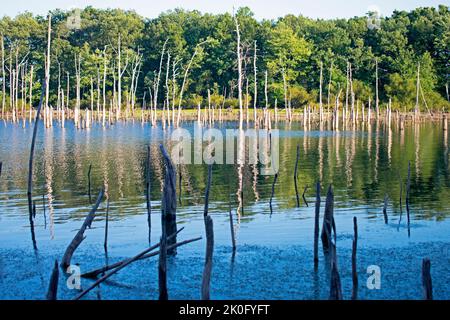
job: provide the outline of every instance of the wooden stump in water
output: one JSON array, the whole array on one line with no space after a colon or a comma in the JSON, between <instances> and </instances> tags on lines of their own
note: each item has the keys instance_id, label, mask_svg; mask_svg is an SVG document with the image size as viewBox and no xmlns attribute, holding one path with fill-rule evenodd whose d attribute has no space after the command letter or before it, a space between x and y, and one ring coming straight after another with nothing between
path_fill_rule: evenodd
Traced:
<instances>
[{"instance_id":1,"label":"wooden stump in water","mask_svg":"<svg viewBox=\"0 0 450 320\"><path fill-rule=\"evenodd\" d=\"M202 281L202 288L201 292L202 300L210 300L210 284L212 268L212 263L214 243L213 220L209 215L205 217L206 244L206 251L205 262Z\"/></svg>"},{"instance_id":2,"label":"wooden stump in water","mask_svg":"<svg viewBox=\"0 0 450 320\"><path fill-rule=\"evenodd\" d=\"M272 184L272 188L270 200L269 204L270 208L270 213L271 215L273 211L272 206L272 202L274 195L275 189L275 185L277 181L278 177L278 173L277 173L274 175L274 179Z\"/></svg>"},{"instance_id":3,"label":"wooden stump in water","mask_svg":"<svg viewBox=\"0 0 450 320\"><path fill-rule=\"evenodd\" d=\"M104 243L104 250L106 254L107 252L107 247L108 237L109 219L109 197L107 200L106 214L105 219L105 226Z\"/></svg>"},{"instance_id":4,"label":"wooden stump in water","mask_svg":"<svg viewBox=\"0 0 450 320\"><path fill-rule=\"evenodd\" d=\"M162 200L161 209L162 207L162 230L165 235L172 234L176 234L177 229L176 220L177 197L176 194L176 173L172 162L163 145L161 143L160 148L163 156L165 167L164 182ZM167 245L169 246L176 243L176 237L167 240ZM168 255L176 254L176 247L167 251Z\"/></svg>"},{"instance_id":5,"label":"wooden stump in water","mask_svg":"<svg viewBox=\"0 0 450 320\"><path fill-rule=\"evenodd\" d=\"M147 221L149 233L148 231L148 240L150 244L151 242L151 195L150 170L150 146L147 146L146 168L146 181L145 186L146 184L146 190L145 194L146 198L147 216Z\"/></svg>"},{"instance_id":6,"label":"wooden stump in water","mask_svg":"<svg viewBox=\"0 0 450 320\"><path fill-rule=\"evenodd\" d=\"M57 300L57 293L58 283L59 273L58 262L56 259L54 265L50 279L50 281L46 297L47 300Z\"/></svg>"},{"instance_id":7,"label":"wooden stump in water","mask_svg":"<svg viewBox=\"0 0 450 320\"><path fill-rule=\"evenodd\" d=\"M335 226L333 213L334 207L334 197L333 192L331 184L328 189L325 206L325 210L323 224L321 237L323 249L325 253L330 252L332 241L331 235L333 228L335 231ZM336 233L334 233L334 234L336 238Z\"/></svg>"},{"instance_id":8,"label":"wooden stump in water","mask_svg":"<svg viewBox=\"0 0 450 320\"><path fill-rule=\"evenodd\" d=\"M352 300L356 300L357 299L358 291L358 283L357 266L356 262L357 248L358 231L357 224L357 218L355 217L353 218L354 230L354 238L352 244L352 285L353 283L352 290Z\"/></svg>"},{"instance_id":9,"label":"wooden stump in water","mask_svg":"<svg viewBox=\"0 0 450 320\"><path fill-rule=\"evenodd\" d=\"M159 300L168 300L167 283L167 272L166 268L167 254L167 239L164 234L160 239L160 250L158 268L158 274L159 296Z\"/></svg>"},{"instance_id":10,"label":"wooden stump in water","mask_svg":"<svg viewBox=\"0 0 450 320\"><path fill-rule=\"evenodd\" d=\"M383 210L383 212L385 224L388 224L387 206L388 204L388 196L389 195L385 194Z\"/></svg>"},{"instance_id":11,"label":"wooden stump in water","mask_svg":"<svg viewBox=\"0 0 450 320\"><path fill-rule=\"evenodd\" d=\"M406 195L405 202L406 204L407 218L408 236L410 236L410 210L409 206L410 194L410 179L411 171L410 160L408 163L408 164L407 186L406 187Z\"/></svg>"},{"instance_id":12,"label":"wooden stump in water","mask_svg":"<svg viewBox=\"0 0 450 320\"><path fill-rule=\"evenodd\" d=\"M318 247L319 229L320 209L320 201L321 203L320 195L320 191L321 187L320 186L320 182L317 182L316 187L316 198L315 207L315 211L314 238L314 265L317 266L319 261L318 256Z\"/></svg>"},{"instance_id":13,"label":"wooden stump in water","mask_svg":"<svg viewBox=\"0 0 450 320\"><path fill-rule=\"evenodd\" d=\"M0 176L1 178L2 170L2 162L0 162Z\"/></svg>"},{"instance_id":14,"label":"wooden stump in water","mask_svg":"<svg viewBox=\"0 0 450 320\"><path fill-rule=\"evenodd\" d=\"M422 282L424 298L426 300L433 300L432 286L432 282L430 270L431 268L431 264L429 259L425 258L422 263Z\"/></svg>"},{"instance_id":15,"label":"wooden stump in water","mask_svg":"<svg viewBox=\"0 0 450 320\"><path fill-rule=\"evenodd\" d=\"M88 174L88 190L89 202L91 202L91 176L92 164L89 165Z\"/></svg>"},{"instance_id":16,"label":"wooden stump in water","mask_svg":"<svg viewBox=\"0 0 450 320\"><path fill-rule=\"evenodd\" d=\"M294 183L296 195L296 201L297 207L300 207L300 201L299 196L297 183L297 179L298 165L300 153L300 147L301 146L297 145L296 154L296 159L294 171Z\"/></svg>"},{"instance_id":17,"label":"wooden stump in water","mask_svg":"<svg viewBox=\"0 0 450 320\"><path fill-rule=\"evenodd\" d=\"M330 288L330 300L343 300L342 291L340 277L338 270L337 263L336 250L336 246L331 241L331 245L330 249L332 257L331 260L331 267Z\"/></svg>"}]
</instances>

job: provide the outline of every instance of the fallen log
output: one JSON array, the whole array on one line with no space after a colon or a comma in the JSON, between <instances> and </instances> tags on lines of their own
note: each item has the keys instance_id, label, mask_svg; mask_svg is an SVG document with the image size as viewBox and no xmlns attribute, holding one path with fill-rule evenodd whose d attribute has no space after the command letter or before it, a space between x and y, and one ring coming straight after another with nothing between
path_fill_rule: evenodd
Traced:
<instances>
[{"instance_id":1,"label":"fallen log","mask_svg":"<svg viewBox=\"0 0 450 320\"><path fill-rule=\"evenodd\" d=\"M150 256L154 256L159 254L159 250L158 252L153 252L152 254L146 255L148 253L152 250L154 250L152 248L148 248L137 255L124 261L110 272L106 274L99 279L93 284L74 298L73 300L78 300L84 296L88 293L94 288L107 279L133 262L150 257ZM191 242L197 241L201 239L201 237L184 241L184 244ZM177 244L177 247L178 246L182 245L182 243ZM171 246L168 246L167 248L168 250ZM173 248L175 246L173 245L172 245Z\"/></svg>"},{"instance_id":2,"label":"fallen log","mask_svg":"<svg viewBox=\"0 0 450 320\"><path fill-rule=\"evenodd\" d=\"M82 274L81 277L86 278L95 278L99 275L118 267L123 263L127 261L129 259L125 259L116 263L99 268ZM159 252L158 250L157 252L149 254L141 258L141 259L145 259L156 255L160 253ZM158 248L159 248L160 244L158 241L158 243L148 248L152 251ZM181 246L183 244L190 243L188 242L184 241L176 244L177 246ZM172 235L167 238L168 240L176 235ZM181 232L184 228L179 229L177 233Z\"/></svg>"}]
</instances>

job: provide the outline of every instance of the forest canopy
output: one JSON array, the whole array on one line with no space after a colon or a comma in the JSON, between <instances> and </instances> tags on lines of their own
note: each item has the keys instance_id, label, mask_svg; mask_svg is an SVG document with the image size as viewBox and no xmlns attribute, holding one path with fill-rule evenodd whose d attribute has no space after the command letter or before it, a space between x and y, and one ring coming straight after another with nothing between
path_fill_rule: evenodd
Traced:
<instances>
[{"instance_id":1,"label":"forest canopy","mask_svg":"<svg viewBox=\"0 0 450 320\"><path fill-rule=\"evenodd\" d=\"M256 75L257 107L265 107L265 86L267 77L268 106L273 106L276 98L280 106L284 104L286 87L293 107L301 107L306 104L317 104L319 100L319 84L322 67L323 90L322 97L325 104L333 103L341 90L345 90L348 63L352 68L353 89L356 99L364 103L375 99L376 69L377 64L380 101L384 104L391 100L394 109L412 110L416 102L416 81L419 64L421 99L426 100L426 106L433 109L449 108L450 13L448 6L442 5L437 8L418 8L410 12L394 11L390 17L382 17L376 27L368 25L368 16L332 20L312 19L302 16L287 15L275 20L256 20L251 10L246 7L236 10L236 18L239 24L243 74L243 89L246 103L253 107ZM224 95L228 106L237 107L237 91L236 26L232 13L214 15L179 9L162 13L156 19L147 19L132 11L87 7L82 10L63 11L57 10L51 11L51 30L50 104L56 105L63 87L71 102L76 96L75 82L79 80L82 107L88 107L92 102L92 96L105 95L107 103L116 97L116 90L124 91L121 103L134 99L137 106L155 101L160 107L166 98L176 100L175 95L169 97L168 91L182 86L185 73L187 77L183 103L187 108L204 102L209 93L212 103L220 103ZM2 55L3 59L1 79L3 89L1 93L8 106L11 81L16 81L16 88L25 88L33 75L35 83L31 101L35 105L39 100L41 84L45 76L45 57L47 46L47 17L24 13L13 18L6 16L0 19L0 33L3 37ZM117 83L119 75L123 76L119 87Z\"/></svg>"}]
</instances>

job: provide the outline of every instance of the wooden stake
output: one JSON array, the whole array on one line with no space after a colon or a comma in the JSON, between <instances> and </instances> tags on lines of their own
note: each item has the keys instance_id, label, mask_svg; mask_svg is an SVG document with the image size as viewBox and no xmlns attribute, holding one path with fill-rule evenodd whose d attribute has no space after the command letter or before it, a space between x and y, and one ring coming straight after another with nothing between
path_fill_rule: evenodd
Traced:
<instances>
[{"instance_id":1,"label":"wooden stake","mask_svg":"<svg viewBox=\"0 0 450 320\"><path fill-rule=\"evenodd\" d=\"M211 217L208 214L205 218L206 242L206 255L204 268L202 282L202 288L201 292L202 300L210 300L210 285L212 266L212 262L214 242L213 221Z\"/></svg>"},{"instance_id":2,"label":"wooden stake","mask_svg":"<svg viewBox=\"0 0 450 320\"><path fill-rule=\"evenodd\" d=\"M321 198L320 197L320 192L321 188L320 186L320 182L317 182L316 187L316 194L315 211L315 215L314 236L314 265L317 267L319 259L318 258L318 248L319 228L320 207Z\"/></svg>"},{"instance_id":3,"label":"wooden stake","mask_svg":"<svg viewBox=\"0 0 450 320\"><path fill-rule=\"evenodd\" d=\"M159 295L159 300L168 300L167 283L166 265L167 255L167 240L164 234L163 235L160 239L160 252L159 256L158 273Z\"/></svg>"},{"instance_id":4,"label":"wooden stake","mask_svg":"<svg viewBox=\"0 0 450 320\"><path fill-rule=\"evenodd\" d=\"M91 174L92 164L89 165L88 174L88 190L89 202L91 202Z\"/></svg>"},{"instance_id":5,"label":"wooden stake","mask_svg":"<svg viewBox=\"0 0 450 320\"><path fill-rule=\"evenodd\" d=\"M29 218L32 240L35 251L37 248L35 237L34 229L33 212L32 189L33 162L35 143L37 132L39 121L40 114L43 102L45 91L45 82L44 82L41 93L40 101L37 109L33 132L31 145L29 162L28 183L28 188L27 192L29 212Z\"/></svg>"},{"instance_id":6,"label":"wooden stake","mask_svg":"<svg viewBox=\"0 0 450 320\"><path fill-rule=\"evenodd\" d=\"M165 171L163 192L161 208L162 210L162 221L163 233L168 234L172 234L176 233L177 228L176 221L176 210L177 206L176 187L176 173L172 162L163 145L161 143L160 148L162 153L165 165ZM168 246L176 243L176 237L175 237L167 241ZM168 250L168 255L176 254L176 249Z\"/></svg>"},{"instance_id":7,"label":"wooden stake","mask_svg":"<svg viewBox=\"0 0 450 320\"><path fill-rule=\"evenodd\" d=\"M275 185L278 178L278 173L277 173L274 175L274 179L272 185L272 189L271 196L269 204L270 206L270 212L272 215L273 210L272 209L272 202L274 195L275 189Z\"/></svg>"},{"instance_id":8,"label":"wooden stake","mask_svg":"<svg viewBox=\"0 0 450 320\"><path fill-rule=\"evenodd\" d=\"M104 244L104 248L106 254L108 250L107 249L108 236L109 214L109 198L108 196L107 203L106 212L105 223L105 227Z\"/></svg>"},{"instance_id":9,"label":"wooden stake","mask_svg":"<svg viewBox=\"0 0 450 320\"><path fill-rule=\"evenodd\" d=\"M405 202L406 202L407 220L408 232L408 236L410 236L410 210L409 206L410 194L410 175L411 171L410 164L410 160L408 163L408 173L407 180L406 193L406 197Z\"/></svg>"},{"instance_id":10,"label":"wooden stake","mask_svg":"<svg viewBox=\"0 0 450 320\"><path fill-rule=\"evenodd\" d=\"M322 241L322 244L324 252L330 252L332 242L331 233L332 229L336 230L335 229L334 218L333 216L334 198L332 187L330 184L328 191L326 199L325 210L323 224L321 237ZM336 238L336 231L334 234Z\"/></svg>"},{"instance_id":11,"label":"wooden stake","mask_svg":"<svg viewBox=\"0 0 450 320\"><path fill-rule=\"evenodd\" d=\"M150 173L150 147L148 144L147 148L146 169L146 197L147 215L148 231L149 229L148 236L148 240L150 244L151 242L151 197L150 190L151 192Z\"/></svg>"},{"instance_id":12,"label":"wooden stake","mask_svg":"<svg viewBox=\"0 0 450 320\"><path fill-rule=\"evenodd\" d=\"M357 266L356 261L357 249L358 231L357 222L357 218L355 217L353 218L354 230L354 237L352 245L352 281L353 285L352 290L352 300L356 300L358 295L358 283Z\"/></svg>"},{"instance_id":13,"label":"wooden stake","mask_svg":"<svg viewBox=\"0 0 450 320\"><path fill-rule=\"evenodd\" d=\"M208 215L209 197L210 189L211 185L212 171L212 164L208 165L208 173L207 184L205 194L204 214L204 218L205 217Z\"/></svg>"},{"instance_id":14,"label":"wooden stake","mask_svg":"<svg viewBox=\"0 0 450 320\"><path fill-rule=\"evenodd\" d=\"M387 206L388 204L388 196L389 195L385 194L384 201L383 212L385 224L388 224Z\"/></svg>"},{"instance_id":15,"label":"wooden stake","mask_svg":"<svg viewBox=\"0 0 450 320\"><path fill-rule=\"evenodd\" d=\"M57 300L57 295L58 283L59 273L58 262L56 259L55 261L52 273L50 279L50 281L46 297L47 300Z\"/></svg>"},{"instance_id":16,"label":"wooden stake","mask_svg":"<svg viewBox=\"0 0 450 320\"><path fill-rule=\"evenodd\" d=\"M428 258L424 258L422 264L422 282L424 298L426 300L433 300L432 285L431 272L430 274L431 265L430 261Z\"/></svg>"},{"instance_id":17,"label":"wooden stake","mask_svg":"<svg viewBox=\"0 0 450 320\"><path fill-rule=\"evenodd\" d=\"M296 159L294 171L294 183L296 195L296 199L297 207L300 207L300 200L298 190L297 181L298 165L300 153L300 147L301 146L297 145L296 154Z\"/></svg>"}]
</instances>

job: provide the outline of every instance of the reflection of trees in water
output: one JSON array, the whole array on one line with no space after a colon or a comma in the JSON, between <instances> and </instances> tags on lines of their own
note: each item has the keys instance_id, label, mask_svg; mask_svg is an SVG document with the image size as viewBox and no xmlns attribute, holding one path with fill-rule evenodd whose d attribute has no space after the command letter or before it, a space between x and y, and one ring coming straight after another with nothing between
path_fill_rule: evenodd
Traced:
<instances>
[{"instance_id":1,"label":"reflection of trees in water","mask_svg":"<svg viewBox=\"0 0 450 320\"><path fill-rule=\"evenodd\" d=\"M408 159L414 167L411 186L412 204L421 208L438 210L448 208L449 189L448 136L444 134L441 126L435 123L405 124L405 130L399 130L398 125L392 125L390 129L380 130L380 123L375 122L359 128L367 131L362 133L348 127L348 131L332 132L323 132L316 136L314 131L304 131L286 138L280 137L280 173L277 185L277 211L293 207L295 202L295 191L292 179L296 155L296 146L301 144L298 178L300 189L306 185L312 186L320 178L324 186L332 181L336 194L336 206L345 206L346 201L353 200L361 204L382 204L382 197L387 193L397 211L400 188L399 176L406 176ZM130 142L127 137L121 137L117 128L102 129L95 126L88 130L75 130L68 124L65 129L57 128L48 129L40 139L36 157L36 168L34 174L35 198L37 205L45 192L51 222L69 217L82 218L89 207L86 195L87 179L87 169L92 162L92 179L93 193L103 185L111 203L120 200L118 211L124 214L142 214L143 210L135 210L145 203L144 191L146 143L161 133L158 128L153 129L152 137ZM211 202L217 202L218 211L228 213L228 181L236 198L232 199L239 219L245 202L245 215L251 215L262 207L253 206L256 201L269 202L272 179L260 175L261 165L248 165L248 153L257 153L254 146L248 150L244 139L237 139L237 154L240 164L214 166ZM25 135L21 126L10 126L0 128L0 133L9 132L11 145L1 148L10 152L2 153L4 171L0 180L0 192L3 199L8 197L7 193L26 189L26 160L29 149L18 145L20 138ZM207 175L206 165L192 165L181 165L183 198L191 198L182 205L202 204ZM154 204L160 202L163 177L163 166L159 149L159 141L151 140L151 197ZM129 123L133 135L148 133L148 127ZM314 197L311 187L305 196ZM297 124L292 124L292 130L300 129ZM119 130L128 130L123 125ZM169 150L170 145L164 140ZM169 133L165 133L166 140Z\"/></svg>"}]
</instances>

